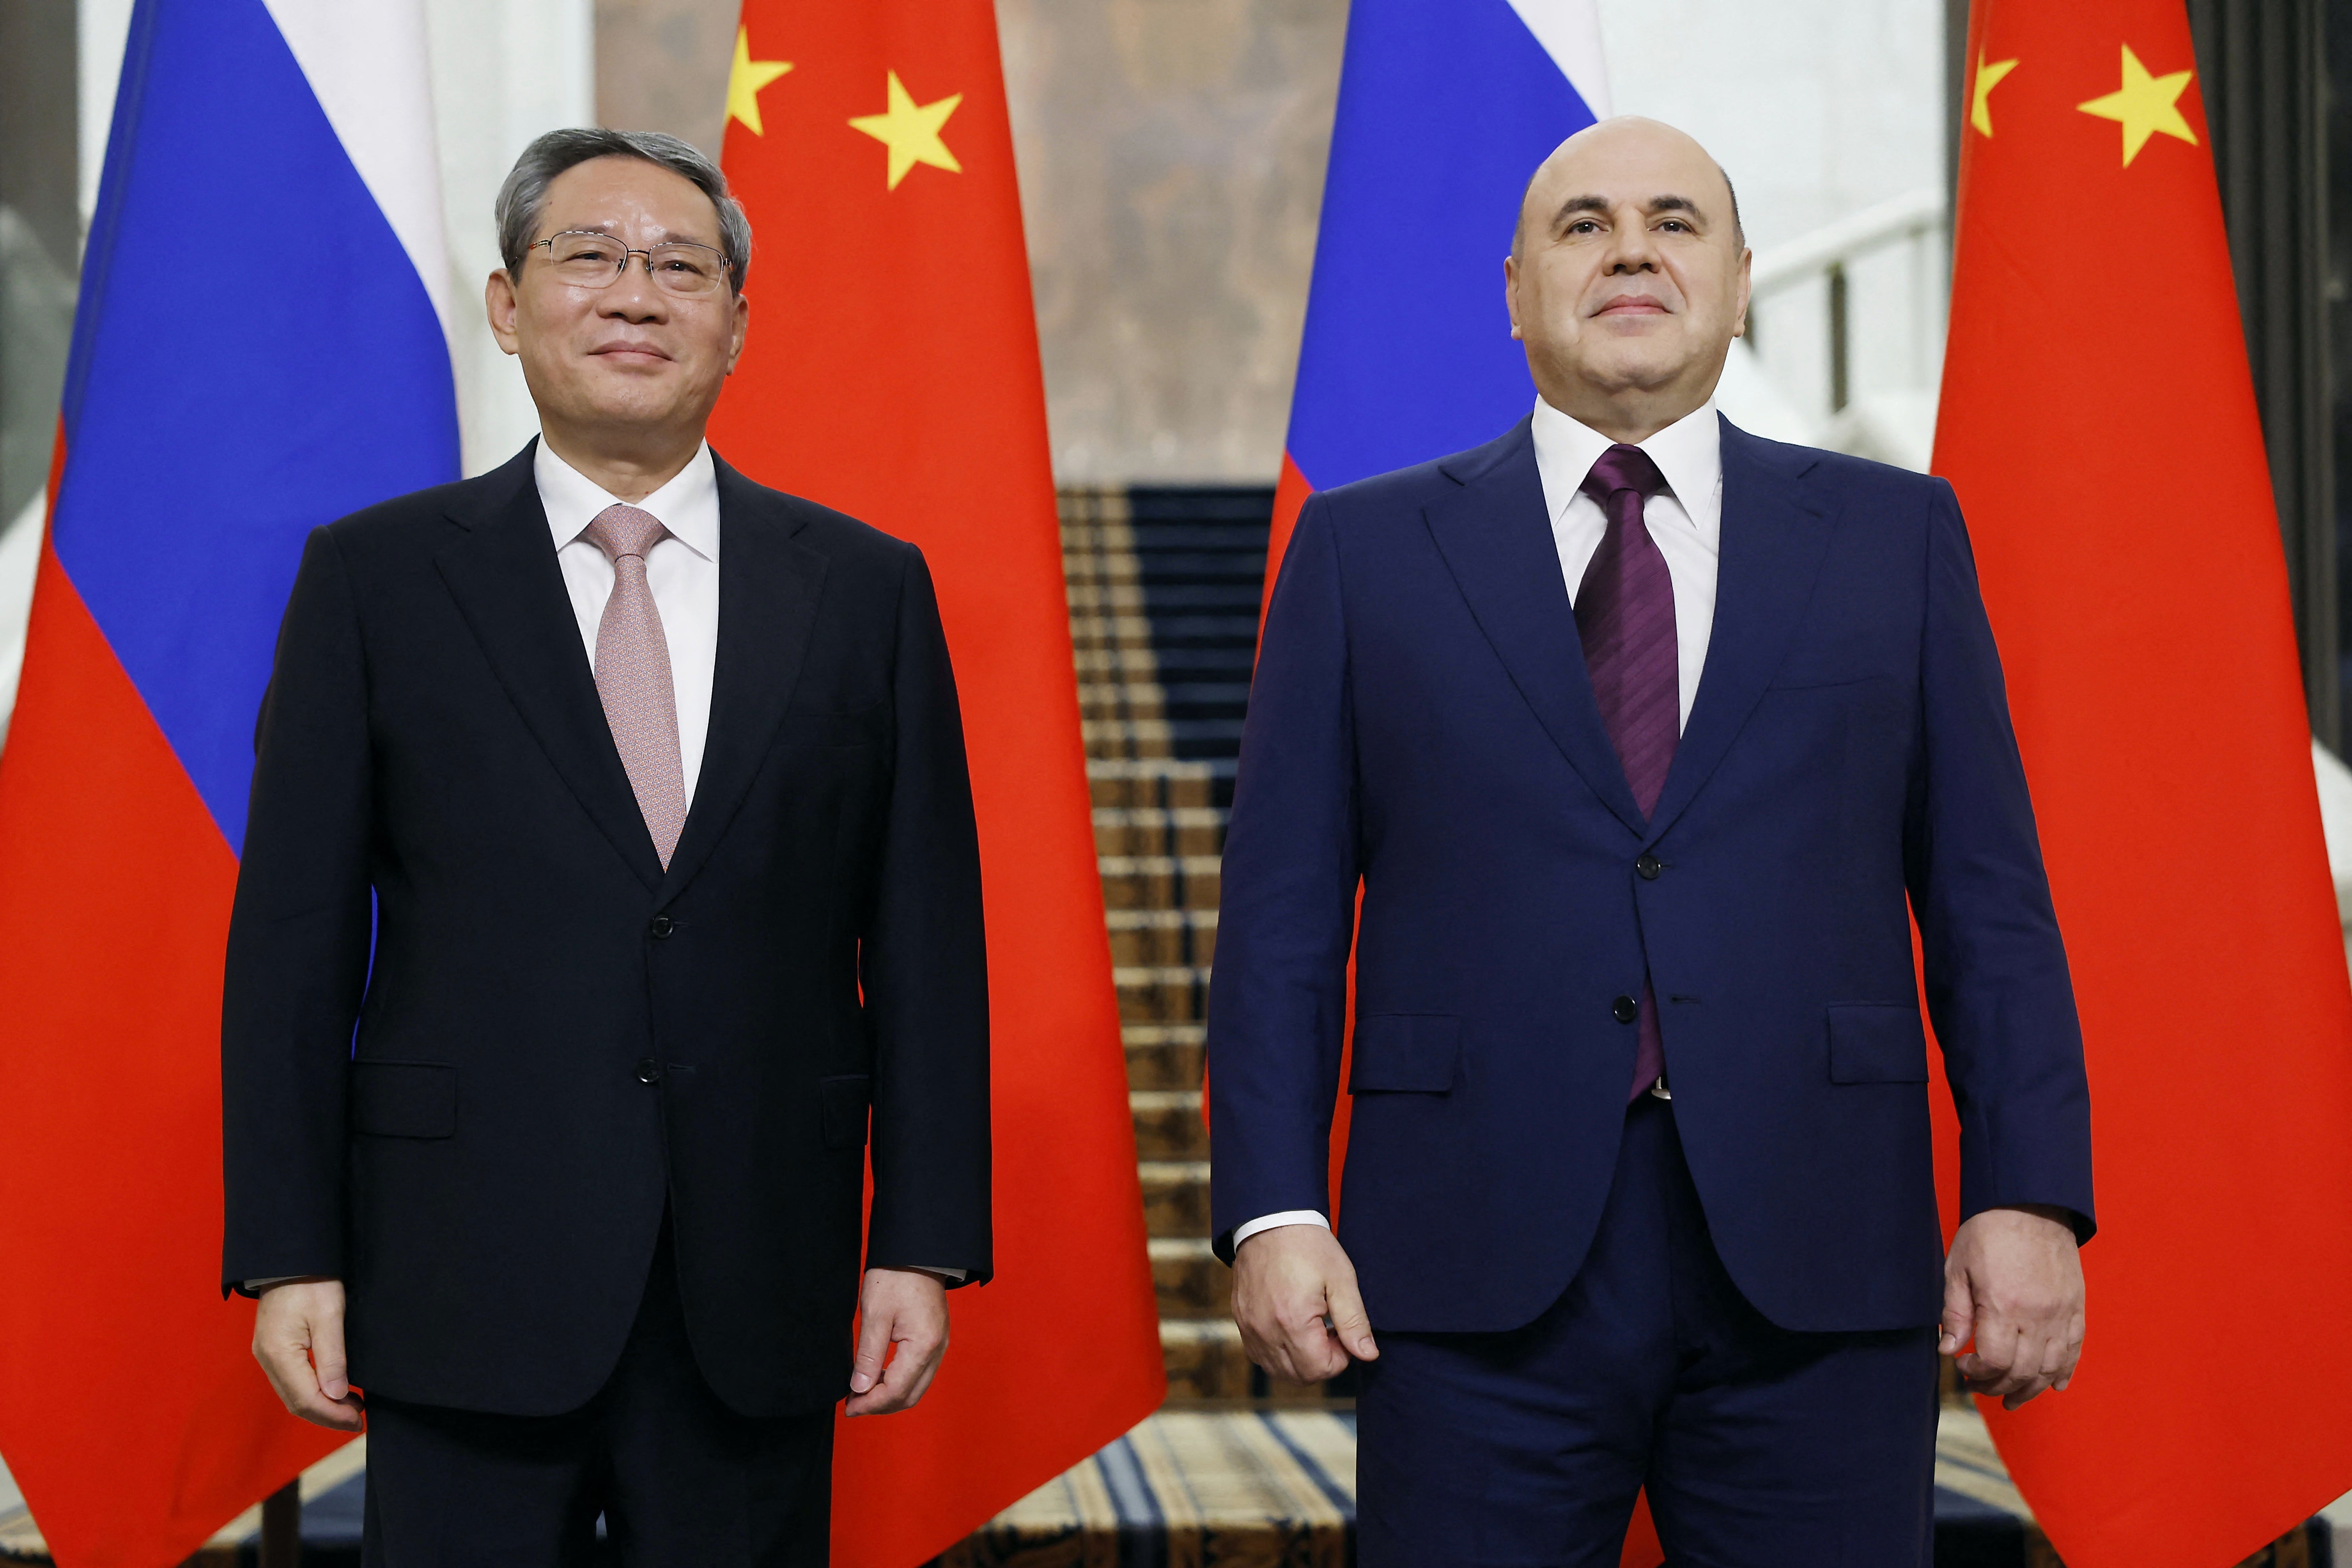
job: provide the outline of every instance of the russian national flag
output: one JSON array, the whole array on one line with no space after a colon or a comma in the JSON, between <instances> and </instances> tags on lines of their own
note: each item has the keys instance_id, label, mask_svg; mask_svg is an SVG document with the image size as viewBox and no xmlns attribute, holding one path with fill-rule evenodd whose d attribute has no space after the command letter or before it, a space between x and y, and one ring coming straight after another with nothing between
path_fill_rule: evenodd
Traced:
<instances>
[{"instance_id":1,"label":"russian national flag","mask_svg":"<svg viewBox=\"0 0 2352 1568\"><path fill-rule=\"evenodd\" d=\"M1294 523L1308 494L1486 443L1529 412L1535 394L1521 345L1510 336L1502 270L1527 179L1559 142L1611 113L1595 0L1354 0L1349 11L1335 123L1286 453L1276 495L1265 589L1269 599ZM1623 1552L1625 1568L1654 1568L1663 1560L1645 1508L1639 1510ZM1339 1201L1350 1103L1343 1093L1334 1111L1329 1190Z\"/></svg>"},{"instance_id":2,"label":"russian national flag","mask_svg":"<svg viewBox=\"0 0 2352 1568\"><path fill-rule=\"evenodd\" d=\"M254 726L281 612L308 531L380 499L458 477L460 449L446 335L447 286L421 0L137 0L83 276L22 685L0 772L0 1248L12 1285L0 1298L0 1445L60 1563L164 1567L340 1440L283 1414L250 1356L251 1305L221 1298L218 1037L222 951L245 824Z\"/></svg>"},{"instance_id":3,"label":"russian national flag","mask_svg":"<svg viewBox=\"0 0 2352 1568\"><path fill-rule=\"evenodd\" d=\"M1356 0L1349 12L1334 131L1268 569L1269 590L1293 523L1307 494L1479 445L1500 434L1532 407L1534 392L1520 345L1510 337L1502 269L1526 180L1558 142L1610 113L1595 0Z\"/></svg>"}]
</instances>

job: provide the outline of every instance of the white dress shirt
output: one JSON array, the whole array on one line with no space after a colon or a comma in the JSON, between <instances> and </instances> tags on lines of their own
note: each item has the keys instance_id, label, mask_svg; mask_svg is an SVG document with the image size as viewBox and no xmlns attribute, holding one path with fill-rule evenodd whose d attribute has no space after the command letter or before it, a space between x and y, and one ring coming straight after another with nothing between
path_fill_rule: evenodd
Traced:
<instances>
[{"instance_id":1,"label":"white dress shirt","mask_svg":"<svg viewBox=\"0 0 2352 1568\"><path fill-rule=\"evenodd\" d=\"M1658 468L1668 488L1647 500L1643 521L1667 563L1675 603L1678 653L1680 723L1686 728L1709 647L1718 578L1722 506L1720 428L1716 406L1711 401L1637 445ZM1571 607L1608 526L1603 508L1579 488L1613 441L1538 398L1530 428L1546 508ZM1288 1225L1329 1226L1318 1211L1284 1211L1247 1222L1234 1229L1234 1247L1263 1231Z\"/></svg>"},{"instance_id":2,"label":"white dress shirt","mask_svg":"<svg viewBox=\"0 0 2352 1568\"><path fill-rule=\"evenodd\" d=\"M678 724L685 804L691 807L707 741L716 659L719 598L719 510L713 456L705 443L677 475L634 506L660 521L669 533L652 547L646 559L647 578L668 651ZM583 534L599 514L620 501L558 457L542 438L536 449L533 470L566 588L592 668L602 616L616 578L611 560Z\"/></svg>"}]
</instances>

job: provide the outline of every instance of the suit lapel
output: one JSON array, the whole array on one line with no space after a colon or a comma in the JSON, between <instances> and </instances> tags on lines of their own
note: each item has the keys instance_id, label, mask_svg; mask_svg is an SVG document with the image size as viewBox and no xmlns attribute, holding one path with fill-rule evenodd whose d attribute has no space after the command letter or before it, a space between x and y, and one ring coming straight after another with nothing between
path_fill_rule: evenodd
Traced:
<instances>
[{"instance_id":1,"label":"suit lapel","mask_svg":"<svg viewBox=\"0 0 2352 1568\"><path fill-rule=\"evenodd\" d=\"M1654 841L1685 810L1736 739L1787 653L1801 626L1832 530L1801 481L1817 458L1804 450L1761 440L1722 422L1723 510L1717 601L1706 660L1693 710L1644 838Z\"/></svg>"},{"instance_id":2,"label":"suit lapel","mask_svg":"<svg viewBox=\"0 0 2352 1568\"><path fill-rule=\"evenodd\" d=\"M659 859L615 748L556 557L532 469L535 440L520 456L481 480L473 505L462 504L450 514L467 531L435 556L435 564L503 688L560 776L615 849L650 889L662 876Z\"/></svg>"},{"instance_id":3,"label":"suit lapel","mask_svg":"<svg viewBox=\"0 0 2352 1568\"><path fill-rule=\"evenodd\" d=\"M1524 420L1503 437L1443 466L1461 488L1423 508L1426 523L1477 624L1555 745L1593 792L1635 834L1643 831L1643 818L1597 709L1547 510L1528 424Z\"/></svg>"},{"instance_id":4,"label":"suit lapel","mask_svg":"<svg viewBox=\"0 0 2352 1568\"><path fill-rule=\"evenodd\" d=\"M721 521L718 646L708 734L702 766L681 837L656 897L657 907L675 898L708 859L748 793L771 744L797 680L814 628L826 569L824 557L794 540L804 522L782 499L750 482L721 460L716 463Z\"/></svg>"}]
</instances>

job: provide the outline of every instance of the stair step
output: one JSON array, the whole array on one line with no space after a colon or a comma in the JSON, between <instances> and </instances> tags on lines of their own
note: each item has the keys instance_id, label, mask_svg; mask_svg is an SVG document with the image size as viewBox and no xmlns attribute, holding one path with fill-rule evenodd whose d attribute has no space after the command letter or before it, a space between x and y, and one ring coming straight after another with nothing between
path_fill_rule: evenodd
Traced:
<instances>
[{"instance_id":1,"label":"stair step","mask_svg":"<svg viewBox=\"0 0 2352 1568\"><path fill-rule=\"evenodd\" d=\"M1084 611L1181 615L1221 612L1255 615L1262 600L1262 582L1254 583L1235 575L1232 580L1209 583L1131 583L1073 582L1066 584L1069 605L1074 614Z\"/></svg>"},{"instance_id":2,"label":"stair step","mask_svg":"<svg viewBox=\"0 0 2352 1568\"><path fill-rule=\"evenodd\" d=\"M1097 678L1161 679L1226 677L1247 682L1255 665L1255 648L1244 644L1160 650L1103 647L1076 650L1073 657L1081 681Z\"/></svg>"},{"instance_id":3,"label":"stair step","mask_svg":"<svg viewBox=\"0 0 2352 1568\"><path fill-rule=\"evenodd\" d=\"M1139 522L1127 519L1074 521L1066 518L1061 535L1066 555L1114 552L1141 553L1213 552L1255 554L1262 559L1267 551L1269 528L1265 521L1256 524Z\"/></svg>"},{"instance_id":4,"label":"stair step","mask_svg":"<svg viewBox=\"0 0 2352 1568\"><path fill-rule=\"evenodd\" d=\"M1209 1163L1204 1160L1169 1161L1141 1160L1139 1164L1149 1237L1204 1238L1209 1233Z\"/></svg>"},{"instance_id":5,"label":"stair step","mask_svg":"<svg viewBox=\"0 0 2352 1568\"><path fill-rule=\"evenodd\" d=\"M1187 1022L1206 1018L1210 969L1193 965L1149 965L1114 968L1113 975L1122 1022Z\"/></svg>"},{"instance_id":6,"label":"stair step","mask_svg":"<svg viewBox=\"0 0 2352 1568\"><path fill-rule=\"evenodd\" d=\"M1202 1083L1205 1026L1198 1023L1171 1025L1127 1025L1122 1030L1130 1090L1200 1089Z\"/></svg>"},{"instance_id":7,"label":"stair step","mask_svg":"<svg viewBox=\"0 0 2352 1568\"><path fill-rule=\"evenodd\" d=\"M1163 1320L1160 1326L1171 1401L1241 1401L1250 1398L1254 1369L1243 1349L1239 1331L1230 1319Z\"/></svg>"},{"instance_id":8,"label":"stair step","mask_svg":"<svg viewBox=\"0 0 2352 1568\"><path fill-rule=\"evenodd\" d=\"M1207 965L1213 962L1218 913L1211 910L1142 910L1123 909L1106 911L1114 963L1120 966Z\"/></svg>"},{"instance_id":9,"label":"stair step","mask_svg":"<svg viewBox=\"0 0 2352 1568\"><path fill-rule=\"evenodd\" d=\"M1142 856L1207 857L1222 855L1228 813L1215 807L1096 807L1092 816L1098 855L1118 858Z\"/></svg>"},{"instance_id":10,"label":"stair step","mask_svg":"<svg viewBox=\"0 0 2352 1568\"><path fill-rule=\"evenodd\" d=\"M1199 614L1154 616L1074 612L1071 617L1074 645L1077 649L1111 647L1163 649L1191 647L1255 647L1259 620L1253 604L1248 614Z\"/></svg>"},{"instance_id":11,"label":"stair step","mask_svg":"<svg viewBox=\"0 0 2352 1568\"><path fill-rule=\"evenodd\" d=\"M1081 719L1094 721L1239 721L1244 716L1249 690L1248 683L1234 681L1189 681L1170 683L1139 681L1083 683L1079 688Z\"/></svg>"},{"instance_id":12,"label":"stair step","mask_svg":"<svg viewBox=\"0 0 2352 1568\"><path fill-rule=\"evenodd\" d=\"M1235 769L1234 759L1098 758L1088 760L1087 771L1094 805L1102 807L1175 809L1229 805Z\"/></svg>"},{"instance_id":13,"label":"stair step","mask_svg":"<svg viewBox=\"0 0 2352 1568\"><path fill-rule=\"evenodd\" d=\"M1204 1238L1156 1238L1150 1242L1150 1257L1159 1306L1163 1321L1177 1321L1221 1320L1230 1317L1232 1277L1230 1268L1215 1258L1210 1242Z\"/></svg>"},{"instance_id":14,"label":"stair step","mask_svg":"<svg viewBox=\"0 0 2352 1568\"><path fill-rule=\"evenodd\" d=\"M1105 546L1067 554L1065 574L1070 584L1100 586L1140 584L1150 593L1163 584L1245 583L1254 595L1262 595L1265 554L1262 540L1257 548L1221 550L1187 549L1145 550Z\"/></svg>"},{"instance_id":15,"label":"stair step","mask_svg":"<svg viewBox=\"0 0 2352 1568\"><path fill-rule=\"evenodd\" d=\"M1209 1157L1209 1140L1202 1114L1202 1094L1196 1089L1130 1090L1130 1105L1139 1158L1159 1161L1206 1161Z\"/></svg>"},{"instance_id":16,"label":"stair step","mask_svg":"<svg viewBox=\"0 0 2352 1568\"><path fill-rule=\"evenodd\" d=\"M1195 909L1213 911L1218 904L1222 859L1215 856L1101 857L1098 861L1107 907L1117 909Z\"/></svg>"},{"instance_id":17,"label":"stair step","mask_svg":"<svg viewBox=\"0 0 2352 1568\"><path fill-rule=\"evenodd\" d=\"M1237 748L1244 730L1241 719L1209 720L1082 720L1082 736L1090 757L1173 757L1209 752L1233 753Z\"/></svg>"}]
</instances>

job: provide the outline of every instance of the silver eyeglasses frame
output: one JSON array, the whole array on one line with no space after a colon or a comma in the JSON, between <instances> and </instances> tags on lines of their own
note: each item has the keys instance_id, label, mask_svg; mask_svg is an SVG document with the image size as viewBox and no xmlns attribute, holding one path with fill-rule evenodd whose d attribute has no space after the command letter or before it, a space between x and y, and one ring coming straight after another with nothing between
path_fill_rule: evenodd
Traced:
<instances>
[{"instance_id":1,"label":"silver eyeglasses frame","mask_svg":"<svg viewBox=\"0 0 2352 1568\"><path fill-rule=\"evenodd\" d=\"M718 259L719 279L731 279L734 268L731 260L719 247L694 241L667 241L651 247L632 247L622 245L620 258L612 274L597 284L567 283L571 286L601 289L609 287L626 272L630 257L642 258L646 276L666 292L691 298L704 290L679 290L669 286L653 266L654 252L680 249L705 252ZM591 238L607 244L620 244L615 237L602 230L565 230L531 243L529 249L544 249L551 265L557 265L552 248L557 241L569 237Z\"/></svg>"}]
</instances>

